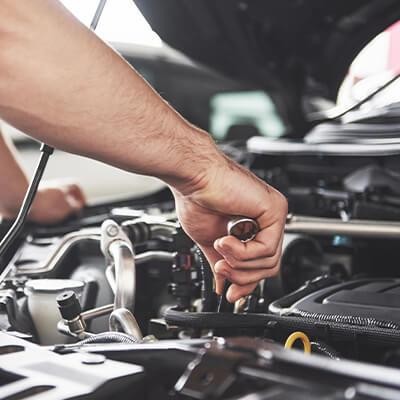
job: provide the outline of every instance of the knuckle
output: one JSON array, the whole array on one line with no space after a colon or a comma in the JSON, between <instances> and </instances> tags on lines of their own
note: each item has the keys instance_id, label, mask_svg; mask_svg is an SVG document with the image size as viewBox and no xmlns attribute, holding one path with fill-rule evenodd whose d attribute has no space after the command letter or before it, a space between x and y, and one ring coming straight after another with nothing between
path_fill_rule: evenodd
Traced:
<instances>
[{"instance_id":1,"label":"knuckle","mask_svg":"<svg viewBox=\"0 0 400 400\"><path fill-rule=\"evenodd\" d=\"M288 201L286 197L280 192L279 191L275 191L277 205L279 208L279 209L283 211L283 212L288 210Z\"/></svg>"},{"instance_id":2,"label":"knuckle","mask_svg":"<svg viewBox=\"0 0 400 400\"><path fill-rule=\"evenodd\" d=\"M237 264L239 262L245 259L245 250L236 250L232 252L232 261Z\"/></svg>"},{"instance_id":3,"label":"knuckle","mask_svg":"<svg viewBox=\"0 0 400 400\"><path fill-rule=\"evenodd\" d=\"M287 198L283 195L281 193L281 201L280 199L282 211L284 214L286 216L288 212L288 202Z\"/></svg>"},{"instance_id":4,"label":"knuckle","mask_svg":"<svg viewBox=\"0 0 400 400\"><path fill-rule=\"evenodd\" d=\"M233 271L229 279L231 282L236 284L240 286L246 285L249 281L248 277L247 277L242 273L236 272L238 271Z\"/></svg>"},{"instance_id":5,"label":"knuckle","mask_svg":"<svg viewBox=\"0 0 400 400\"><path fill-rule=\"evenodd\" d=\"M231 268L236 269L241 268L241 265L240 261L239 261L234 258L229 258L227 261L230 267L233 267Z\"/></svg>"},{"instance_id":6,"label":"knuckle","mask_svg":"<svg viewBox=\"0 0 400 400\"><path fill-rule=\"evenodd\" d=\"M272 256L270 258L268 264L268 269L270 270L276 267L280 260L280 254L281 253L277 252Z\"/></svg>"},{"instance_id":7,"label":"knuckle","mask_svg":"<svg viewBox=\"0 0 400 400\"><path fill-rule=\"evenodd\" d=\"M224 270L224 266L222 262L218 261L214 266L214 269L215 273L221 274Z\"/></svg>"},{"instance_id":8,"label":"knuckle","mask_svg":"<svg viewBox=\"0 0 400 400\"><path fill-rule=\"evenodd\" d=\"M276 255L277 251L277 246L276 244L272 242L269 242L264 244L264 248L265 256L269 257L273 257Z\"/></svg>"},{"instance_id":9,"label":"knuckle","mask_svg":"<svg viewBox=\"0 0 400 400\"><path fill-rule=\"evenodd\" d=\"M277 275L279 272L280 268L280 264L279 263L274 266L274 267L267 270L265 278L273 277Z\"/></svg>"}]
</instances>

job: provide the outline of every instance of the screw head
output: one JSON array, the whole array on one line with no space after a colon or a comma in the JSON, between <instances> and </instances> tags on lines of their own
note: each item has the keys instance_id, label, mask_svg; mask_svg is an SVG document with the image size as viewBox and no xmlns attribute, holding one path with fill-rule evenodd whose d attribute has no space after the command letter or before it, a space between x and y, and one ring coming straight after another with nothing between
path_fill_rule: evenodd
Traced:
<instances>
[{"instance_id":1,"label":"screw head","mask_svg":"<svg viewBox=\"0 0 400 400\"><path fill-rule=\"evenodd\" d=\"M118 234L118 227L114 225L111 225L107 227L106 232L108 236L113 237L117 236Z\"/></svg>"}]
</instances>

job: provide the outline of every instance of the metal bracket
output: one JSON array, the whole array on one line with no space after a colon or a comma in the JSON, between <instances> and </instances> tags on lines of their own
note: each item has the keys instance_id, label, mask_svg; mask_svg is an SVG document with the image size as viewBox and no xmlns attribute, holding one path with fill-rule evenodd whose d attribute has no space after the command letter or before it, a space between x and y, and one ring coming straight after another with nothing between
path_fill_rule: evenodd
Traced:
<instances>
[{"instance_id":1,"label":"metal bracket","mask_svg":"<svg viewBox=\"0 0 400 400\"><path fill-rule=\"evenodd\" d=\"M247 359L253 358L252 354L234 351L227 349L225 345L225 340L221 338L215 342L206 344L204 349L202 349L196 359L189 363L188 367L175 386L175 390L179 393L200 400L207 399L220 398L225 392L235 381L237 377L237 366Z\"/></svg>"}]
</instances>

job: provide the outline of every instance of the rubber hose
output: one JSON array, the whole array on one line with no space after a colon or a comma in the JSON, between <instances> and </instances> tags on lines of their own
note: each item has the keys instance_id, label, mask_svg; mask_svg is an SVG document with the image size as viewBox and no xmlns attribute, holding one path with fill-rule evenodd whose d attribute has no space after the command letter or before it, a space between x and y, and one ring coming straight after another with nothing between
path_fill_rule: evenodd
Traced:
<instances>
[{"instance_id":1,"label":"rubber hose","mask_svg":"<svg viewBox=\"0 0 400 400\"><path fill-rule=\"evenodd\" d=\"M166 322L170 325L203 329L208 328L250 328L265 327L267 323L271 320L270 315L264 314L243 314L208 312L186 312L178 311L173 308L168 308L164 315Z\"/></svg>"},{"instance_id":2,"label":"rubber hose","mask_svg":"<svg viewBox=\"0 0 400 400\"><path fill-rule=\"evenodd\" d=\"M311 347L312 353L321 354L335 360L340 360L341 358L340 354L333 348L325 343L323 342L311 342Z\"/></svg>"}]
</instances>

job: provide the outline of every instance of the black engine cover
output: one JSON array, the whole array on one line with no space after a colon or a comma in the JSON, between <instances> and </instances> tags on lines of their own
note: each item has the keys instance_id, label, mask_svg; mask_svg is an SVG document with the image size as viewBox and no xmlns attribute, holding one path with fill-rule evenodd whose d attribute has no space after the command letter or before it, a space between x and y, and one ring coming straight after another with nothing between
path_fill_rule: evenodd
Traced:
<instances>
[{"instance_id":1,"label":"black engine cover","mask_svg":"<svg viewBox=\"0 0 400 400\"><path fill-rule=\"evenodd\" d=\"M400 329L400 279L364 279L344 283L328 287L315 292L294 303L290 308L290 314L318 320L320 321L346 323L353 325L374 326L384 328Z\"/></svg>"}]
</instances>

